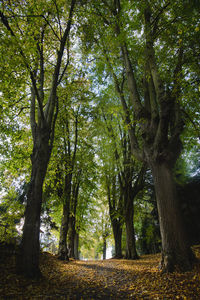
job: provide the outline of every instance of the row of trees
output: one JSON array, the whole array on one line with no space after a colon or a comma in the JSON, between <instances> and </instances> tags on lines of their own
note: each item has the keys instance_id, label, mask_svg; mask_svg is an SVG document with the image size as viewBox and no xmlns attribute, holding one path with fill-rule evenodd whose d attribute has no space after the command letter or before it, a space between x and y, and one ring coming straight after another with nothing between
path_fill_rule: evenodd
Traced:
<instances>
[{"instance_id":1,"label":"row of trees","mask_svg":"<svg viewBox=\"0 0 200 300\"><path fill-rule=\"evenodd\" d=\"M47 1L33 2L31 1L3 1L0 13L1 21L1 57L2 63L0 88L1 92L1 146L3 158L1 180L7 194L10 183L17 187L23 182L27 182L25 192L20 193L26 204L24 227L17 262L18 271L32 277L39 276L40 220L42 211L62 215L60 230L59 255L60 259L68 259L69 255L66 242L68 234L70 243L70 256L77 257L74 246L77 242L77 233L87 225L87 212L91 207L95 208L95 188L104 191L103 195L108 201L109 212L115 243L115 256L121 257L121 247L122 225L125 221L126 235L126 257L134 259L138 257L135 245L134 218L134 201L140 198L150 200L152 193L150 170L153 178L158 211L162 244L162 257L161 268L165 271L173 271L176 265L185 270L190 269L194 259L186 233L177 195L175 178L178 172L184 173L183 158L190 160L197 155L199 130L198 125L199 68L198 64L199 44L198 3L183 1L136 1L132 3L124 0L86 1ZM103 231L104 242L109 233L105 226ZM186 151L180 157L183 146ZM33 141L33 151L29 150ZM31 153L31 162L28 158ZM145 173L147 177L145 186Z\"/></svg>"}]
</instances>

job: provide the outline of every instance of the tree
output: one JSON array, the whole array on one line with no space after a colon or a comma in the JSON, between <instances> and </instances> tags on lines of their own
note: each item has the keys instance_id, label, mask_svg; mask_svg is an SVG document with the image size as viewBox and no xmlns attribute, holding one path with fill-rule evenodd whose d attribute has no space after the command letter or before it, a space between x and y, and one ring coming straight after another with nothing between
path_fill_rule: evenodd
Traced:
<instances>
[{"instance_id":1,"label":"tree","mask_svg":"<svg viewBox=\"0 0 200 300\"><path fill-rule=\"evenodd\" d=\"M49 197L51 198L47 207L55 206L55 202L59 203L54 210L57 213L62 205L62 220L60 225L59 223L60 231L58 253L58 257L63 260L66 260L70 257L78 258L78 244L77 244L81 221L79 217L80 211L80 202L90 201L87 197L83 196L83 193L88 195L88 190L92 191L95 186L95 178L94 162L93 158L94 154L93 139L93 126L90 119L91 109L89 104L91 100L88 94L88 88L87 81L81 77L80 71L74 68L71 71L71 76L76 78L70 83L69 81L67 89L64 87L60 93L60 102L58 120L55 132L55 143L48 171L47 180L44 185L49 186ZM94 180L93 187L88 181Z\"/></svg>"},{"instance_id":2,"label":"tree","mask_svg":"<svg viewBox=\"0 0 200 300\"><path fill-rule=\"evenodd\" d=\"M104 5L100 6L93 4L89 7L90 13L94 11L95 16L98 20L98 27L91 32L88 39L85 34L90 49L98 51L104 59L106 65L101 73L106 72L108 76L112 75L116 90L120 98L122 105L131 143L131 150L134 157L140 161L147 163L153 174L160 222L162 241L162 261L161 265L163 271L173 271L177 266L183 270L187 270L191 268L194 257L189 245L180 211L174 179L173 169L180 154L182 146L181 137L184 127L184 118L182 112L181 103L184 103L183 88L187 76L184 68L186 68L191 76L190 69L191 65L186 58L191 48L188 44L192 39L195 45L192 31L184 33L185 42L181 39L177 39L178 27L186 29L187 24L191 29L190 19L185 13L185 4L165 2L162 6L156 1L150 3L149 1L130 3L126 1L112 0L114 1L103 1ZM197 8L193 12L195 25L191 25L194 32L197 27ZM199 47L193 46L194 54ZM92 17L87 22L91 25Z\"/></svg>"},{"instance_id":3,"label":"tree","mask_svg":"<svg viewBox=\"0 0 200 300\"><path fill-rule=\"evenodd\" d=\"M82 170L80 169L76 175L73 183L72 191L71 206L70 210L69 227L69 235L68 239L69 243L69 257L74 258L79 258L77 257L78 249L78 242L77 240L78 234L76 230L76 215L78 200L80 184L81 184L81 176Z\"/></svg>"},{"instance_id":4,"label":"tree","mask_svg":"<svg viewBox=\"0 0 200 300\"><path fill-rule=\"evenodd\" d=\"M181 147L180 135L183 129L183 122L180 111L179 101L181 94L180 86L183 62L183 50L182 46L177 46L177 59L171 81L172 88L166 90L161 73L158 67L156 54L154 46L158 32L160 17L169 4L161 8L160 12L156 15L147 0L143 9L139 8L144 17L145 47L144 58L145 62L144 69L144 102L141 101L138 84L136 80L136 73L133 68L127 44L125 40L120 40L120 45L127 78L127 84L134 111L134 118L140 128L143 141L143 151L141 151L135 134L131 134L132 151L135 156L142 161L146 161L151 168L154 180L159 216L162 240L162 259L161 266L164 271L173 271L176 265L183 269L187 270L191 268L193 256L186 237L178 203L173 175L173 167L180 153ZM121 34L120 19L121 6L119 1L115 1L114 13L117 17L116 22L116 33L118 37Z\"/></svg>"},{"instance_id":5,"label":"tree","mask_svg":"<svg viewBox=\"0 0 200 300\"><path fill-rule=\"evenodd\" d=\"M57 7L56 1L50 8L45 0L36 5L26 2L22 8L20 3L16 5L12 3L8 5L4 5L0 13L1 20L5 28L5 32L9 34L11 44L16 47L16 51L30 77L31 86L30 113L30 122L32 131L33 145L33 151L31 157L32 166L30 184L27 194L27 203L25 215L25 221L23 231L23 235L17 262L18 271L30 277L35 277L40 275L39 266L39 242L40 218L42 199L42 189L53 144L55 126L58 110L58 105L57 88L61 81L67 67L68 63L62 68L62 61L66 43L69 39L69 35L72 21L72 16L76 0L72 0L69 9L69 13L68 20L63 31L61 24L60 13L64 6ZM56 42L52 46L56 47L57 53L53 52L55 65L52 71L52 78L50 79L49 71L45 82L45 72L47 68L47 64L48 40L49 36L46 35L52 30ZM54 14L58 22L58 30L55 31ZM49 89L48 94L44 92L47 85ZM27 36L29 37L28 42L24 42ZM49 8L50 12L45 10ZM20 14L24 15L21 18ZM12 19L9 18L12 14Z\"/></svg>"},{"instance_id":6,"label":"tree","mask_svg":"<svg viewBox=\"0 0 200 300\"><path fill-rule=\"evenodd\" d=\"M124 222L123 211L123 196L119 181L120 175L120 168L119 166L117 144L116 137L118 133L114 131L112 125L111 125L114 120L112 113L110 115L109 109L113 110L115 106L107 103L107 111L101 112L96 121L98 128L99 149L98 154L100 160L101 174L101 183L105 191L106 196L108 203L109 208L109 212L112 228L115 244L115 258L122 258L122 249L121 245L122 233L122 226ZM110 98L107 98L109 103ZM105 105L103 109L105 111Z\"/></svg>"},{"instance_id":7,"label":"tree","mask_svg":"<svg viewBox=\"0 0 200 300\"><path fill-rule=\"evenodd\" d=\"M17 228L23 215L23 208L24 208L20 200L20 191L18 191L18 195L14 189L10 189L8 193L2 197L0 205L0 210L1 214L0 219L0 242L3 243L10 243L16 245L19 234Z\"/></svg>"},{"instance_id":8,"label":"tree","mask_svg":"<svg viewBox=\"0 0 200 300\"><path fill-rule=\"evenodd\" d=\"M82 91L82 80L87 73L87 84L91 86L88 92L93 98L91 105L97 115L89 113L89 123L97 119L104 119L102 128L95 122L97 135L96 139L86 139L86 144L80 134L81 141L72 145L68 134L70 130L69 117L64 120L65 136L60 129L58 147L54 152L58 154L54 172L59 179L65 177L65 188L62 180L62 193L60 193L60 183L50 187L53 194L57 188L58 194L54 202L53 209L59 204L58 197L65 198L65 219L68 227L71 200L71 216L76 214L77 229L83 230L84 224L89 225L83 218L91 207L91 203L97 204L93 191L97 187L94 158L98 161L102 176L101 184L107 192L113 224L117 219L120 237L121 224L125 216L127 231L127 255L134 257L128 254L135 246L128 247L130 237L133 238L133 197L142 176L137 177L139 167L133 163L133 158L151 169L154 181L162 239L162 258L161 267L163 271L173 271L177 266L184 270L190 269L194 258L181 214L180 203L176 181L183 169L191 171L192 167L184 169L179 156L186 162L193 160L194 175L199 166L196 158L199 152L199 67L198 63L199 47L199 7L195 0L190 3L186 1L136 1L117 0L87 1L85 6L78 9L76 16L76 27L71 25L73 12L77 1L42 0L37 3L28 1L3 1L0 13L2 34L1 35L0 60L2 64L0 85L1 89L0 96L1 126L1 147L3 155L1 175L9 174L9 181L1 180L8 191L9 182L15 183L12 177L18 177L15 186L30 179L27 195L27 203L24 228L20 254L17 261L19 271L33 277L39 275L39 235L43 188L53 146L57 117L61 112L60 104L67 107L69 103L65 96L72 83L77 81L78 76L69 69L72 51L78 51L78 55L73 57L74 61L73 68L77 67L77 57L81 56L81 66L80 95ZM9 164L8 153L12 153L12 157L17 159L21 170L15 176L13 164ZM33 142L31 165L25 161L29 154L29 131L31 131ZM78 165L72 164L73 156L70 152L71 147L75 150L82 150L76 161ZM72 76L70 80L65 79L66 70ZM144 233L148 230L144 219L143 225ZM73 138L76 137L76 124L73 128ZM74 40L70 39L70 30L73 30ZM65 157L60 145L67 149ZM63 156L65 160L65 167L61 166ZM81 168L81 182L77 177ZM107 121L106 129L108 133L102 135ZM30 117L25 113L30 107ZM84 130L85 136L89 135L89 131ZM97 111L101 102L101 112ZM122 108L117 104L120 99ZM27 151L22 150L24 143ZM18 159L21 150L22 159ZM71 223L74 231L74 219ZM90 183L95 177L95 184ZM27 176L29 167L31 175ZM97 148L96 156L93 149Z\"/></svg>"},{"instance_id":9,"label":"tree","mask_svg":"<svg viewBox=\"0 0 200 300\"><path fill-rule=\"evenodd\" d=\"M60 229L60 236L58 254L60 259L64 260L68 260L68 251L66 242L69 225L70 217L70 207L72 204L72 196L74 196L74 206L73 211L76 210L76 204L78 195L79 183L73 192L72 187L72 179L74 171L76 159L77 144L78 138L78 116L79 112L77 111L75 117L74 134L73 153L71 148L72 144L70 135L71 131L70 125L71 121L68 115L65 120L64 127L64 133L63 137L64 141L63 149L63 153L65 165L64 170L64 186L62 194L63 208L62 221ZM72 223L72 218L71 221Z\"/></svg>"},{"instance_id":10,"label":"tree","mask_svg":"<svg viewBox=\"0 0 200 300\"><path fill-rule=\"evenodd\" d=\"M116 140L118 131L117 128L113 129L112 125L113 121L109 126L107 121L107 128L110 133L112 139L114 144L114 153L116 164L118 181L114 184L118 184L118 187L120 196L120 207L123 212L123 219L125 223L126 231L126 259L134 259L138 258L135 241L134 218L134 200L140 190L142 190L144 186L144 177L145 167L142 167L141 171L136 174L136 164L134 167L134 162L131 155L130 142L129 138L126 133L126 131L123 132L123 127L122 129L118 123L120 134L118 143L120 146L120 150ZM109 203L111 219L112 221L112 216L114 213L111 200L109 188L107 186L107 190ZM113 197L116 197L116 192ZM121 158L121 162L120 163L119 158Z\"/></svg>"},{"instance_id":11,"label":"tree","mask_svg":"<svg viewBox=\"0 0 200 300\"><path fill-rule=\"evenodd\" d=\"M117 258L122 258L122 250L121 245L122 233L123 215L122 196L120 193L119 188L119 184L117 187L117 179L118 175L114 174L114 170L109 169L110 174L106 176L106 188L109 207L109 211L112 227L114 237L115 245L115 253L114 257Z\"/></svg>"}]
</instances>

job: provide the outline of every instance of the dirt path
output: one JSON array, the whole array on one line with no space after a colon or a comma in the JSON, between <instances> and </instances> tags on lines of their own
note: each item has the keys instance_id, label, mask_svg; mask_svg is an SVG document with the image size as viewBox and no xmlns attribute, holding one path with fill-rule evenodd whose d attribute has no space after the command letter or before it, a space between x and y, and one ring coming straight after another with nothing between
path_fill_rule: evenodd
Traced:
<instances>
[{"instance_id":1,"label":"dirt path","mask_svg":"<svg viewBox=\"0 0 200 300\"><path fill-rule=\"evenodd\" d=\"M182 299L189 300L200 299L200 267L196 266L194 270L183 274L177 273L166 275L159 274L157 266L161 255L146 255L135 261L119 260L91 261L72 261L65 263L58 260L52 254L44 253L41 257L41 269L44 277L38 281L28 280L16 275L14 266L15 262L14 256L8 257L2 261L1 265L0 280L2 284L0 287L0 299L58 299L111 299L115 300L120 299Z\"/></svg>"}]
</instances>

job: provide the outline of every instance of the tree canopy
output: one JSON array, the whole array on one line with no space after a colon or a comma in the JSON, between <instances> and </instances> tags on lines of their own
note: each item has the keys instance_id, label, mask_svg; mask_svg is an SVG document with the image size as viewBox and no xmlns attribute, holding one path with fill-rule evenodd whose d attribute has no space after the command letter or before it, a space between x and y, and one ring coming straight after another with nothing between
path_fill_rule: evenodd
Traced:
<instances>
[{"instance_id":1,"label":"tree canopy","mask_svg":"<svg viewBox=\"0 0 200 300\"><path fill-rule=\"evenodd\" d=\"M61 0L19 1L2 1L0 11L0 65L0 193L1 228L0 237L1 242L15 241L20 244L17 260L17 271L31 277L40 276L39 257L40 246L58 253L59 259L98 257L106 257L106 245L114 246L113 256L137 259L139 254L162 251L161 270L169 272L177 269L188 270L192 267L194 260L186 226L191 227L192 209L200 209L196 200L188 202L183 192L195 186L198 191L200 122L199 113L200 83L199 79L200 31L199 15L200 9L198 1L140 1L114 0L92 1ZM193 241L199 242L196 232Z\"/></svg>"}]
</instances>

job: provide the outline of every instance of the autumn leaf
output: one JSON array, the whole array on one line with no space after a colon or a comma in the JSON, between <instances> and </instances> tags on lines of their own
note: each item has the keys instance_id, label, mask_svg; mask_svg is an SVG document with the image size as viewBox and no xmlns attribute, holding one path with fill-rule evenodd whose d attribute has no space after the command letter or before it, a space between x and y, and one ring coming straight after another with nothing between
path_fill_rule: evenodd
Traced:
<instances>
[{"instance_id":1,"label":"autumn leaf","mask_svg":"<svg viewBox=\"0 0 200 300\"><path fill-rule=\"evenodd\" d=\"M199 299L200 291L200 265L196 265L193 271L184 273L162 274L159 272L157 266L160 259L160 254L148 255L144 255L138 260L115 260L117 259L90 261L81 261L71 260L67 263L60 261L54 256L48 253L43 253L40 259L40 266L43 276L41 280L37 281L29 280L15 274L14 257L6 257L0 264L1 269L0 278L4 288L0 288L0 294L3 299L11 298L18 299L109 299L180 299L184 300L191 299ZM198 258L200 258L200 247L195 246L195 252Z\"/></svg>"}]
</instances>

